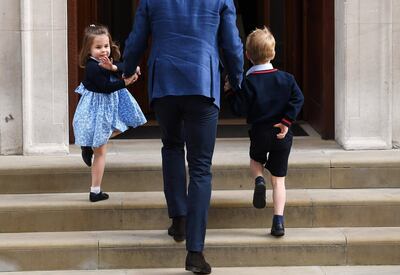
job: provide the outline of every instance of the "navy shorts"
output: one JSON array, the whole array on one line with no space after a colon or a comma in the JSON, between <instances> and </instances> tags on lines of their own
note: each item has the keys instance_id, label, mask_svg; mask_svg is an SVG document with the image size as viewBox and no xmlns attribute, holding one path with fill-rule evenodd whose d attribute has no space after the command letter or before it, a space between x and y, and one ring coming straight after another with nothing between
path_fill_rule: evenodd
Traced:
<instances>
[{"instance_id":1,"label":"navy shorts","mask_svg":"<svg viewBox=\"0 0 400 275\"><path fill-rule=\"evenodd\" d=\"M293 140L293 135L290 128L284 139L278 139L276 135L280 132L279 128L268 126L270 125L254 125L250 131L249 129L250 143L250 158L264 165L267 170L269 170L272 175L278 177L283 177L287 175L288 164L288 160Z\"/></svg>"}]
</instances>

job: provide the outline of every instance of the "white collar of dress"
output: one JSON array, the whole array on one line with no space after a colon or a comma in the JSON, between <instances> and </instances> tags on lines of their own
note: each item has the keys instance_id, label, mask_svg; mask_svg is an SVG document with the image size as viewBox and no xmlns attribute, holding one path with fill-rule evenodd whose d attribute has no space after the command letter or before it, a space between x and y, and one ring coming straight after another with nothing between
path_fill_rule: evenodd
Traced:
<instances>
[{"instance_id":1,"label":"white collar of dress","mask_svg":"<svg viewBox=\"0 0 400 275\"><path fill-rule=\"evenodd\" d=\"M254 65L246 72L246 76L247 76L254 72L261 71L270 70L274 69L271 63L267 62L269 63L260 64L256 65Z\"/></svg>"},{"instance_id":2,"label":"white collar of dress","mask_svg":"<svg viewBox=\"0 0 400 275\"><path fill-rule=\"evenodd\" d=\"M101 61L91 56L88 57L98 62L99 64Z\"/></svg>"}]
</instances>

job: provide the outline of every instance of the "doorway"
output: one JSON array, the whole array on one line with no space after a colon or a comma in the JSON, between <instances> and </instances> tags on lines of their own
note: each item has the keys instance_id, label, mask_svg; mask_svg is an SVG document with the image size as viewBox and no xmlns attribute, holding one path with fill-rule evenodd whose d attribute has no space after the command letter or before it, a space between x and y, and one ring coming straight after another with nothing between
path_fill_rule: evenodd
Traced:
<instances>
[{"instance_id":1,"label":"doorway","mask_svg":"<svg viewBox=\"0 0 400 275\"><path fill-rule=\"evenodd\" d=\"M258 27L268 26L276 38L276 57L272 62L274 67L288 72L294 75L305 97L305 103L298 119L306 121L320 134L323 139L334 139L334 0L258 0L254 1L236 0L236 5L238 9L238 23L242 37Z\"/></svg>"},{"instance_id":2,"label":"doorway","mask_svg":"<svg viewBox=\"0 0 400 275\"><path fill-rule=\"evenodd\" d=\"M275 67L293 74L303 93L305 98L303 109L298 118L307 122L320 134L323 139L334 139L334 0L259 0L255 1L235 0L238 8L238 25L242 33L246 35L257 27L268 26L276 38L276 56L272 62Z\"/></svg>"},{"instance_id":3,"label":"doorway","mask_svg":"<svg viewBox=\"0 0 400 275\"><path fill-rule=\"evenodd\" d=\"M256 27L269 26L276 39L276 56L273 62L274 67L288 72L294 75L305 96L305 103L299 118L307 122L325 139L334 139L334 133L334 0L234 0L237 8L237 23L243 43L248 33ZM68 0L68 15L69 99L70 143L74 142L72 127L72 119L79 97L73 91L83 77L83 71L78 68L78 54L84 28L90 24L99 23L108 26L114 40L118 41L123 51L125 40L131 30L135 11L139 0L87 0L83 1L73 0ZM142 108L147 117L153 118L152 113L149 107L146 86L147 80L145 72L137 83L131 86L130 90ZM227 103L221 95L221 120L234 118ZM146 53L141 63L142 72L146 69ZM252 65L246 61L245 71ZM238 120L243 127L244 120Z\"/></svg>"}]
</instances>

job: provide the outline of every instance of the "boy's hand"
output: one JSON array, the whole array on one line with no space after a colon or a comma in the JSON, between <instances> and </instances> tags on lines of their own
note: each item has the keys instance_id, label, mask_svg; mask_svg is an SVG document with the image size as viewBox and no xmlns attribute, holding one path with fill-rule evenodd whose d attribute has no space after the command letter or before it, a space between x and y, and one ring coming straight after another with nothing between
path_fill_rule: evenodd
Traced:
<instances>
[{"instance_id":1,"label":"boy's hand","mask_svg":"<svg viewBox=\"0 0 400 275\"><path fill-rule=\"evenodd\" d=\"M280 133L277 134L277 138L279 139L283 139L286 135L288 131L288 127L285 125L281 123L277 123L279 124L275 124L274 127L279 128L280 128Z\"/></svg>"},{"instance_id":2,"label":"boy's hand","mask_svg":"<svg viewBox=\"0 0 400 275\"><path fill-rule=\"evenodd\" d=\"M109 57L103 57L99 59L101 60L100 61L99 66L100 66L105 69L108 70L112 71L116 71L118 70L117 66L113 65L113 60L108 58Z\"/></svg>"}]
</instances>

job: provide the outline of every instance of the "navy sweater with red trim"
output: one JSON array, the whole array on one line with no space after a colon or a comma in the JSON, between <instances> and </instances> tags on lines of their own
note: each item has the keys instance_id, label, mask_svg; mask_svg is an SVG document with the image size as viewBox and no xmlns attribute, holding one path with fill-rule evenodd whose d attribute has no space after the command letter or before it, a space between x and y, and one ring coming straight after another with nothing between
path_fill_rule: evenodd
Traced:
<instances>
[{"instance_id":1,"label":"navy sweater with red trim","mask_svg":"<svg viewBox=\"0 0 400 275\"><path fill-rule=\"evenodd\" d=\"M244 78L241 90L227 93L227 98L235 115L247 117L247 123L252 125L261 123L273 126L275 123L282 123L289 127L296 118L302 107L304 100L303 95L294 78L294 76L286 72L275 69L269 70L255 71Z\"/></svg>"},{"instance_id":2,"label":"navy sweater with red trim","mask_svg":"<svg viewBox=\"0 0 400 275\"><path fill-rule=\"evenodd\" d=\"M85 66L85 76L82 82L86 89L93 92L109 94L118 90L125 88L125 83L123 79L121 79L121 73L123 70L123 64L118 62L113 65L117 65L118 71L114 72L105 69L99 66L99 62L89 57ZM112 74L117 80L113 82L110 78Z\"/></svg>"}]
</instances>

